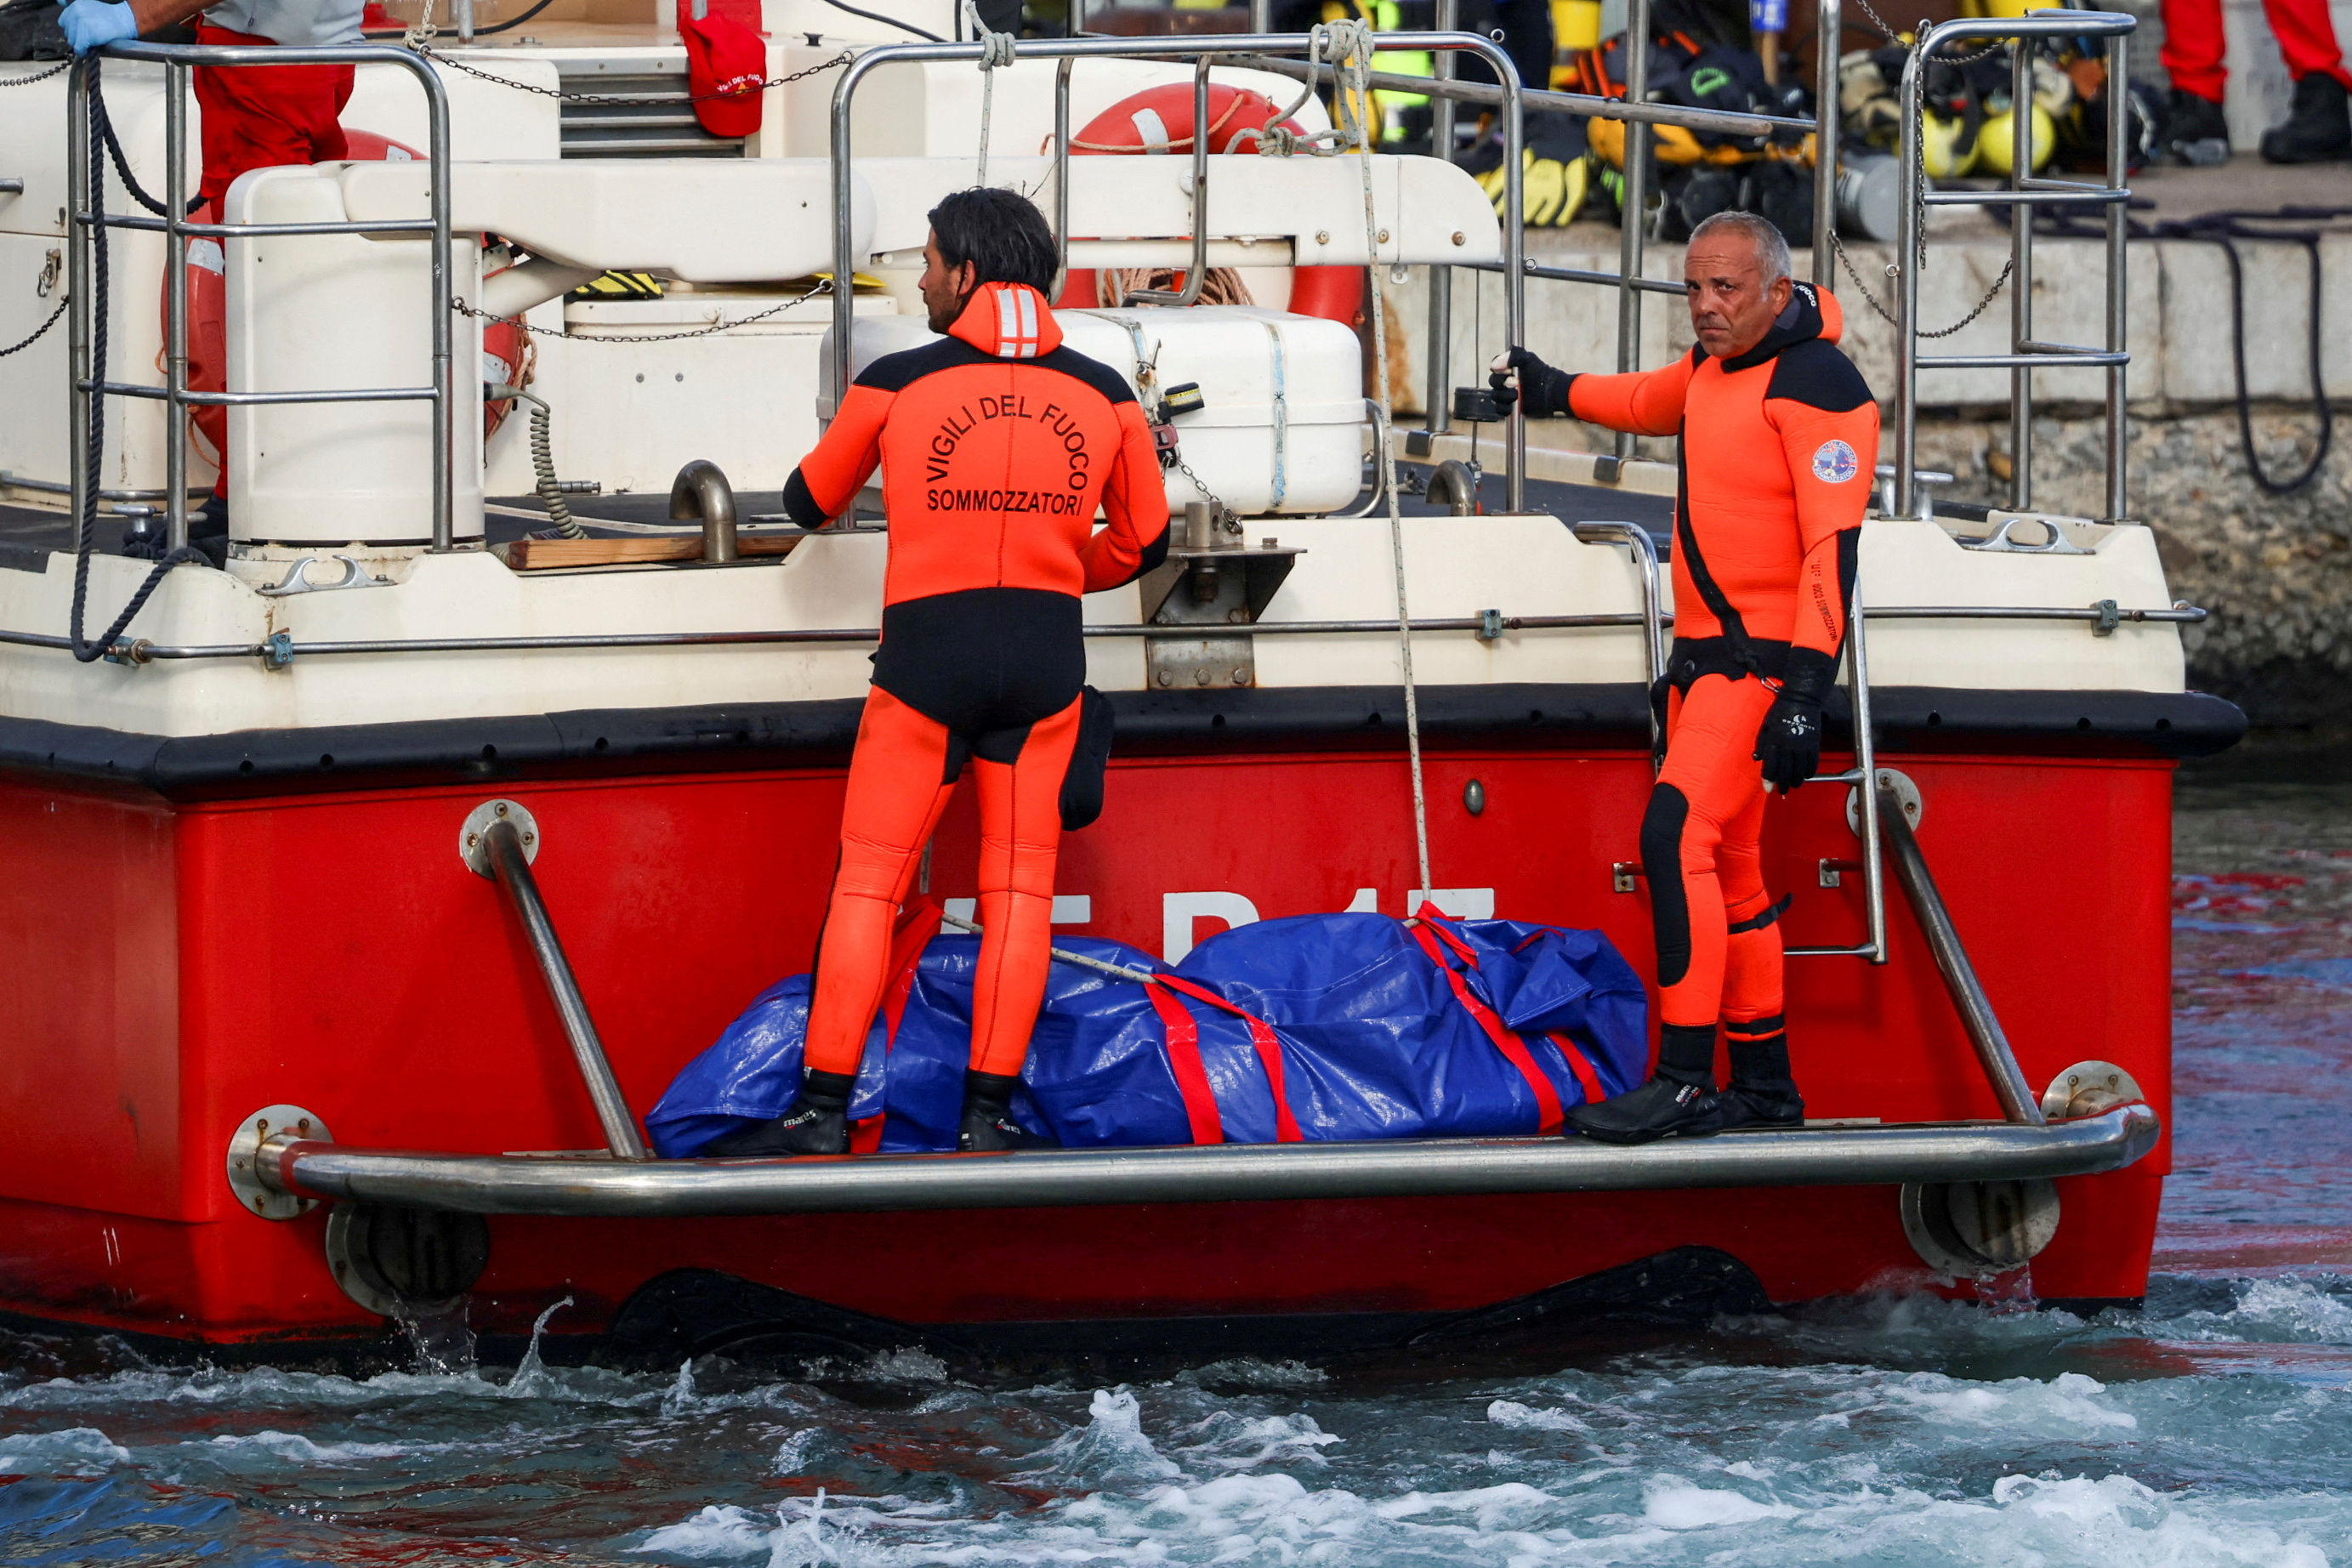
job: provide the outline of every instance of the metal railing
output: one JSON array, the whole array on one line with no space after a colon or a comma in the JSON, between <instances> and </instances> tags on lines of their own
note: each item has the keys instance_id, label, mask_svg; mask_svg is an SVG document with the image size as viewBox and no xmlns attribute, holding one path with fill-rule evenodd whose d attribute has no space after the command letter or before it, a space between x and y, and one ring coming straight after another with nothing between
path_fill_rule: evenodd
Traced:
<instances>
[{"instance_id":1,"label":"metal railing","mask_svg":"<svg viewBox=\"0 0 2352 1568\"><path fill-rule=\"evenodd\" d=\"M879 642L878 627L818 627L760 631L605 633L299 641L281 632L260 643L165 644L125 637L109 653L128 664L256 657L281 668L299 657L546 651L572 649L864 644ZM1644 610L1574 615L1416 617L1409 625L1414 634L1618 628L1642 628L1646 636L1645 667L1653 675L1663 668L1664 635L1675 617L1658 605L1655 548L1618 532L1638 525L1597 521L1574 526L1586 542L1633 544L1643 577ZM1864 610L1866 619L1979 619L2084 621L2097 627L2126 624L2199 624L2210 616L2207 609L2183 605L2159 608L2116 608L2105 606L1898 606ZM1398 623L1391 619L1251 623L1252 635L1394 635ZM1133 623L1085 626L1081 634L1090 639L1168 636L1165 625ZM0 629L0 645L68 650L73 645L63 636Z\"/></svg>"},{"instance_id":2,"label":"metal railing","mask_svg":"<svg viewBox=\"0 0 2352 1568\"><path fill-rule=\"evenodd\" d=\"M187 545L185 414L193 408L361 402L429 401L432 405L432 549L443 552L454 547L452 422L457 407L452 308L449 118L445 89L431 64L414 52L387 46L196 46L124 42L106 48L108 58L162 64L165 85L165 178L162 217L106 213L101 157L89 134L94 62L78 60L68 79L68 183L69 360L73 412L70 482L74 515L81 517L88 503L90 398L115 396L162 401L167 407L165 509L170 549ZM428 386L198 393L188 388L187 242L194 237L229 240L275 236L415 233L429 236L433 380ZM395 65L416 79L426 99L431 216L419 219L256 224L188 222L188 68L284 66L307 64ZM94 327L93 231L100 227L160 232L166 237L163 384L110 381L91 361Z\"/></svg>"},{"instance_id":3,"label":"metal railing","mask_svg":"<svg viewBox=\"0 0 2352 1568\"><path fill-rule=\"evenodd\" d=\"M1915 492L1919 375L1923 371L2006 368L2011 372L2011 508L2030 510L2032 492L2031 448L2032 376L2035 370L2071 366L2105 369L2105 512L2103 521L2122 521L2128 515L2125 419L2126 298L2127 93L2107 92L2107 177L2103 184L2034 177L2032 166L2033 139L2021 115L2009 188L1986 192L1928 190L1918 145L1923 68L1939 45L1956 41L2104 37L2108 83L2127 81L2127 40L2137 18L2122 13L2065 10L2014 17L1955 20L1927 28L1906 63L1899 89L1903 119L1902 202L1895 257L1897 289L1895 515L1918 516ZM2003 205L2011 208L2011 342L2009 353L1924 355L1919 353L1918 280L1924 258L1926 214L1931 207ZM2032 209L2059 203L2095 203L2105 206L2105 342L2102 349L2037 341L2032 325ZM2012 50L2012 102L2032 105L2032 51L2021 47Z\"/></svg>"},{"instance_id":4,"label":"metal railing","mask_svg":"<svg viewBox=\"0 0 2352 1568\"><path fill-rule=\"evenodd\" d=\"M1332 72L1297 60L1314 47L1309 35L1253 34L1200 37L1084 37L1021 41L1015 58L1056 59L1055 209L1062 276L1067 269L1069 121L1068 97L1072 61L1087 58L1188 60L1194 63L1194 258L1185 289L1195 296L1202 276L1209 234L1205 104L1209 68L1218 63L1319 80ZM1434 98L1477 101L1500 109L1506 148L1505 267L1507 333L1514 342L1523 334L1524 259L1520 210L1521 99L1535 96L1522 87L1508 56L1490 38L1467 33L1440 32L1381 34L1384 47L1428 51L1441 59L1459 51L1475 54L1486 61L1501 86L1418 77L1390 79L1374 72L1374 87L1393 79ZM978 43L881 45L859 54L836 81L832 109L833 211L836 279L854 277L857 262L853 237L852 108L857 89L876 68L896 64L979 61L985 47ZM852 381L853 291L840 287L833 290L832 365L836 399L845 395ZM1523 420L1513 418L1507 441L1507 496L1515 511L1525 506L1525 436Z\"/></svg>"}]
</instances>

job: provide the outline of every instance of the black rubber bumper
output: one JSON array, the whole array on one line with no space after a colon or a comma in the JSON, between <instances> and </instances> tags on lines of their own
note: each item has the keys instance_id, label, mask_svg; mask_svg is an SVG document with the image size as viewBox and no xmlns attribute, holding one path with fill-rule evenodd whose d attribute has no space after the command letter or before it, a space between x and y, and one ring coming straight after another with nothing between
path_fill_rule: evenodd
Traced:
<instances>
[{"instance_id":1,"label":"black rubber bumper","mask_svg":"<svg viewBox=\"0 0 2352 1568\"><path fill-rule=\"evenodd\" d=\"M751 769L840 760L855 743L860 700L585 710L552 714L243 731L195 737L163 737L42 721L0 718L0 767L133 784L171 795L509 777L534 773ZM2217 753L2243 736L2247 719L2233 703L2208 694L1887 688L1874 693L1882 752L2183 757ZM1277 746L1378 751L1404 745L1402 693L1392 687L1112 692L1119 751L1171 754ZM1423 735L1433 743L1611 748L1647 744L1645 693L1635 684L1426 686L1419 693ZM1832 749L1850 727L1842 696L1827 714Z\"/></svg>"}]
</instances>

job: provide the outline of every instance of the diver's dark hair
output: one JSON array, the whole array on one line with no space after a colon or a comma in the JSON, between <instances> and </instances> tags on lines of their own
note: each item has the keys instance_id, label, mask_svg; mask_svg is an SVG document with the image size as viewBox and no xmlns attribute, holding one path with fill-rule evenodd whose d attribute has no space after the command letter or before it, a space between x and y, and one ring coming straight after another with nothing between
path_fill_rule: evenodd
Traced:
<instances>
[{"instance_id":1,"label":"diver's dark hair","mask_svg":"<svg viewBox=\"0 0 2352 1568\"><path fill-rule=\"evenodd\" d=\"M951 268L970 260L976 266L976 281L1025 284L1043 291L1050 289L1057 263L1056 247L1045 216L1032 202L1013 191L977 186L950 194L927 215L942 258Z\"/></svg>"}]
</instances>

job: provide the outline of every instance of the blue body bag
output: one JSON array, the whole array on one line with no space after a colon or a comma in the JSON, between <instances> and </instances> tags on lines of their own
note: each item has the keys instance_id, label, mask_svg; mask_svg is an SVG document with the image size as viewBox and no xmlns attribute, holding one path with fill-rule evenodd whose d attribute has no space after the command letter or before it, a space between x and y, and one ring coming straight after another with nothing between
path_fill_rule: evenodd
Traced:
<instances>
[{"instance_id":1,"label":"blue body bag","mask_svg":"<svg viewBox=\"0 0 2352 1568\"><path fill-rule=\"evenodd\" d=\"M1113 941L1066 936L1061 949L1154 976L1148 984L1055 960L1012 1111L1027 1131L1066 1147L1529 1134L1558 1130L1561 1110L1622 1093L1643 1081L1648 1060L1645 992L1632 969L1600 933L1512 921L1452 921L1428 908L1412 922L1371 913L1319 914L1255 922L1205 941L1174 967ZM953 1149L962 1100L979 938L941 933L902 964L869 1033L849 1111L862 1148L909 1152ZM813 978L795 974L768 990L677 1076L646 1121L656 1152L689 1158L719 1135L783 1112L798 1089Z\"/></svg>"}]
</instances>

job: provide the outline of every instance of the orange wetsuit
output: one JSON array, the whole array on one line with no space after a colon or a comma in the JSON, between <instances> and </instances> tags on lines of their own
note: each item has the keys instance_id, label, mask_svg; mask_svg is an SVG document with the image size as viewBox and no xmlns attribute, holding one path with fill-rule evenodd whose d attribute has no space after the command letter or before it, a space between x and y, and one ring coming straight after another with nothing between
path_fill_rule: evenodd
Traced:
<instances>
[{"instance_id":1,"label":"orange wetsuit","mask_svg":"<svg viewBox=\"0 0 2352 1568\"><path fill-rule=\"evenodd\" d=\"M858 376L824 436L788 480L785 510L811 528L843 510L877 465L883 466L889 540L880 647L849 773L838 863L821 946L804 1058L810 1070L854 1074L885 985L892 926L934 827L968 762L977 773L982 820L979 911L984 933L975 991L971 1067L997 1076L1018 1073L1045 984L1061 788L1077 735L1085 663L1079 595L1125 583L1165 552L1168 511L1160 465L1139 405L1118 374L1068 348L1041 293L1022 284L989 283L978 289L945 340L876 361Z\"/></svg>"},{"instance_id":2,"label":"orange wetsuit","mask_svg":"<svg viewBox=\"0 0 2352 1568\"><path fill-rule=\"evenodd\" d=\"M1702 1032L1709 1065L1718 1018L1734 1045L1778 1038L1783 1008L1779 909L1767 895L1759 853L1765 797L1757 753L1759 730L1783 683L1824 698L1833 682L1877 445L1878 412L1860 373L1835 346L1843 319L1834 299L1799 282L1789 307L1754 350L1721 362L1698 350L1658 372L1575 377L1569 383L1567 413L1622 431L1681 437L1681 490L1672 564L1676 631L1668 672L1668 752L1642 827L1642 853L1653 906L1665 1030L1662 1071L1677 1041L1694 1056Z\"/></svg>"}]
</instances>

